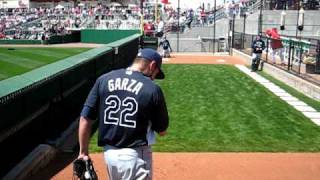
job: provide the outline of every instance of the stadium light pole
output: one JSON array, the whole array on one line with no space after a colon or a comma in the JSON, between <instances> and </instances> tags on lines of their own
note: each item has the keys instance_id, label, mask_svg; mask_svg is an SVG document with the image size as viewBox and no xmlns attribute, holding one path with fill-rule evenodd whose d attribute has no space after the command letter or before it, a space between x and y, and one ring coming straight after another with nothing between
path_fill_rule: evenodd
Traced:
<instances>
[{"instance_id":1,"label":"stadium light pole","mask_svg":"<svg viewBox=\"0 0 320 180\"><path fill-rule=\"evenodd\" d=\"M303 29L304 25L304 12L305 14L302 3L300 0L301 5L300 3L300 7L301 6L298 10L297 21L296 34L296 38L298 34L298 29L300 33L299 40L300 49L299 56L299 63L298 72L300 75L300 71L302 60L303 47L301 41L301 33Z\"/></svg>"},{"instance_id":2,"label":"stadium light pole","mask_svg":"<svg viewBox=\"0 0 320 180\"><path fill-rule=\"evenodd\" d=\"M158 0L156 0L155 9L155 22L157 25L158 17Z\"/></svg>"},{"instance_id":3,"label":"stadium light pole","mask_svg":"<svg viewBox=\"0 0 320 180\"><path fill-rule=\"evenodd\" d=\"M232 53L233 55L234 41L234 34L235 28L234 30L235 26L235 19L236 13L234 9L233 13L232 24Z\"/></svg>"},{"instance_id":4,"label":"stadium light pole","mask_svg":"<svg viewBox=\"0 0 320 180\"><path fill-rule=\"evenodd\" d=\"M216 0L214 0L214 15L213 24L214 22L213 31L213 55L215 52L215 41L216 37L215 39L216 35Z\"/></svg>"},{"instance_id":5,"label":"stadium light pole","mask_svg":"<svg viewBox=\"0 0 320 180\"><path fill-rule=\"evenodd\" d=\"M144 24L143 22L144 20L143 5L143 1L145 0L140 0L140 12L141 16L140 21L141 21L140 25L141 33L143 36L144 27L143 23Z\"/></svg>"},{"instance_id":6,"label":"stadium light pole","mask_svg":"<svg viewBox=\"0 0 320 180\"><path fill-rule=\"evenodd\" d=\"M178 10L177 8L178 16L177 14L178 24L177 22L178 26L177 39L177 52L179 52L179 41L180 27L180 21L179 23L180 17L180 0L178 0Z\"/></svg>"},{"instance_id":7,"label":"stadium light pole","mask_svg":"<svg viewBox=\"0 0 320 180\"><path fill-rule=\"evenodd\" d=\"M262 14L263 4L263 0L260 0L260 11L259 16L258 31L258 35L261 34L262 34Z\"/></svg>"}]
</instances>

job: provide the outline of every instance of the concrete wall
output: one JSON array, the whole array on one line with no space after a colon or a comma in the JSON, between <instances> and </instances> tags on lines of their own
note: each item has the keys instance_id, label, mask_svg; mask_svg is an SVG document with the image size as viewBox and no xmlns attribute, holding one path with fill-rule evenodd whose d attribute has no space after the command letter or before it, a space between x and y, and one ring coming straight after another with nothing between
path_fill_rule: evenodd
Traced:
<instances>
[{"instance_id":1,"label":"concrete wall","mask_svg":"<svg viewBox=\"0 0 320 180\"><path fill-rule=\"evenodd\" d=\"M213 37L213 25L209 25L211 26L199 27L194 27L190 29L185 30L184 32L179 34L179 52L212 52L213 50L213 45L212 41ZM216 33L215 35L216 39L223 37L227 40L228 24L228 19L221 19L216 22ZM171 46L174 51L177 51L177 34L175 33L171 33L167 35L167 39L170 41ZM215 48L217 52L218 50L218 42L216 42Z\"/></svg>"},{"instance_id":2,"label":"concrete wall","mask_svg":"<svg viewBox=\"0 0 320 180\"><path fill-rule=\"evenodd\" d=\"M185 30L184 32L179 34L180 43L179 46L179 51L200 52L211 52L212 50L213 28L212 24L211 26L199 27L194 27L190 29ZM280 34L288 36L296 36L297 11L291 10L286 11L286 26L284 31L280 31L280 15L282 11L278 10L272 10L268 11L263 11L263 32L267 29L275 27L278 28ZM299 35L316 38L316 37L320 38L320 10L316 11L305 11L305 24L304 28L302 32L298 32L298 36ZM245 32L248 34L258 34L258 23L259 11L248 16L246 20L246 27ZM216 38L223 37L227 39L228 32L229 28L229 19L225 18L217 21L216 24ZM244 23L244 19L237 16L235 20L235 32L243 32ZM167 35L167 37L171 44L172 47L176 52L177 48L177 33L171 33ZM207 42L201 40L201 38L208 39ZM208 42L209 38L212 42ZM218 47L216 44L216 48Z\"/></svg>"},{"instance_id":3,"label":"concrete wall","mask_svg":"<svg viewBox=\"0 0 320 180\"><path fill-rule=\"evenodd\" d=\"M273 66L269 64L265 63L264 66L264 71L272 76L277 79L281 81L300 92L309 97L317 100L320 101L320 87L317 86L311 83L291 74L287 73L287 72ZM233 55L241 57L246 60L247 65L251 65L251 57L248 55L241 52L237 50L233 49Z\"/></svg>"},{"instance_id":4,"label":"concrete wall","mask_svg":"<svg viewBox=\"0 0 320 180\"><path fill-rule=\"evenodd\" d=\"M282 10L271 10L267 11L263 11L263 23L262 25L263 31L270 28L276 27L282 35L291 36L295 36L296 34L297 14L297 10L288 10L284 12L286 12L285 25L285 30L280 31L280 22L281 14ZM298 30L298 36L316 37L320 38L320 10L315 11L305 11L304 25L304 29L300 33ZM258 30L258 22L259 12L255 12L257 13L250 14L246 20L246 33L252 34L256 34ZM236 19L235 30L239 32L243 32L243 27L244 21L243 19Z\"/></svg>"}]
</instances>

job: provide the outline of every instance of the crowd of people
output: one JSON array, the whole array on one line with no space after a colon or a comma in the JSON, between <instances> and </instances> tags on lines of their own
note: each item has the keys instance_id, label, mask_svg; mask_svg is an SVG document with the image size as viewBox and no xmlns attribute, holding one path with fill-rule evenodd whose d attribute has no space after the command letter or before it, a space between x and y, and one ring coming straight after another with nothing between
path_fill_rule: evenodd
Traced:
<instances>
[{"instance_id":1,"label":"crowd of people","mask_svg":"<svg viewBox=\"0 0 320 180\"><path fill-rule=\"evenodd\" d=\"M51 36L68 34L70 29L94 28L101 29L139 29L141 20L140 15L140 9L138 5L132 6L111 6L99 4L96 6L78 6L72 7L50 8L11 9L10 11L3 9L0 11L1 15L0 20L0 39L43 39L43 37L49 38ZM214 14L213 7L208 7L200 6L195 8L185 9L180 9L179 16L177 10L169 6L164 6L158 10L163 23L165 21L164 32L173 31L184 31L189 29L193 26L207 26L213 23ZM257 0L241 0L237 1L231 0L226 0L224 4L219 4L216 8L216 16L231 17L234 15L239 16L243 16L247 10L249 6L259 1ZM155 35L158 24L155 20L155 16L154 7L150 6L144 6L144 25L147 35ZM298 0L264 0L264 8L269 9L284 9L282 8L292 9L296 8ZM305 9L319 8L319 0L307 0L302 4Z\"/></svg>"},{"instance_id":2,"label":"crowd of people","mask_svg":"<svg viewBox=\"0 0 320 180\"><path fill-rule=\"evenodd\" d=\"M43 36L48 37L55 35L61 35L68 34L71 29L93 28L106 29L140 29L140 17L138 14L138 10L126 7L110 7L99 4L98 6L92 7L77 6L73 8L68 7L58 8L38 8L1 10L0 27L0 39L36 39L41 40Z\"/></svg>"},{"instance_id":3,"label":"crowd of people","mask_svg":"<svg viewBox=\"0 0 320 180\"><path fill-rule=\"evenodd\" d=\"M74 27L79 27L82 19L84 19L85 14L81 13L80 8L63 9L37 8L32 8L28 9L15 9L0 12L2 13L1 20L0 29L1 37L7 39L18 39L41 40L45 37L48 38L49 36L56 35L63 35L68 33L67 29Z\"/></svg>"},{"instance_id":4,"label":"crowd of people","mask_svg":"<svg viewBox=\"0 0 320 180\"><path fill-rule=\"evenodd\" d=\"M302 1L298 0L269 0L265 2L265 7L266 9L275 10L280 10L284 9L291 10L296 10L300 8L302 6L304 9L309 10L319 10L320 6L320 1L318 0L306 0Z\"/></svg>"}]
</instances>

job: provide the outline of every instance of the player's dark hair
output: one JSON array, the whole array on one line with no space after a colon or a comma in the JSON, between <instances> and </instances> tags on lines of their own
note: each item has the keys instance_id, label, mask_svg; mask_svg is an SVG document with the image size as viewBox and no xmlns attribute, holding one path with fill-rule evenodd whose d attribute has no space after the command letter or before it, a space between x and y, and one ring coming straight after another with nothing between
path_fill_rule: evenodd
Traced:
<instances>
[{"instance_id":1,"label":"player's dark hair","mask_svg":"<svg viewBox=\"0 0 320 180\"><path fill-rule=\"evenodd\" d=\"M134 63L144 63L142 64L144 68L145 67L148 65L150 64L148 63L152 62L142 57L136 57L133 62Z\"/></svg>"}]
</instances>

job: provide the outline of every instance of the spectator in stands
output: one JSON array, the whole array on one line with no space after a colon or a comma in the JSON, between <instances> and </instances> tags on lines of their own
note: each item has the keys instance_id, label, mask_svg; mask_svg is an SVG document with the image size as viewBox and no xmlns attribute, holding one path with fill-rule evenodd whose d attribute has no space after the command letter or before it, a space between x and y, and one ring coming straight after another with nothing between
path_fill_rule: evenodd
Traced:
<instances>
[{"instance_id":1,"label":"spectator in stands","mask_svg":"<svg viewBox=\"0 0 320 180\"><path fill-rule=\"evenodd\" d=\"M164 22L161 17L160 19L157 26L157 31L156 36L160 38L163 36L164 32Z\"/></svg>"},{"instance_id":2,"label":"spectator in stands","mask_svg":"<svg viewBox=\"0 0 320 180\"><path fill-rule=\"evenodd\" d=\"M207 16L204 10L202 9L200 12L200 22L201 26L205 26L203 25L207 24L207 20L206 17L207 19L206 15Z\"/></svg>"},{"instance_id":3,"label":"spectator in stands","mask_svg":"<svg viewBox=\"0 0 320 180\"><path fill-rule=\"evenodd\" d=\"M230 7L231 6L229 1L227 0L225 4L224 3L225 13L228 18L229 17Z\"/></svg>"},{"instance_id":4,"label":"spectator in stands","mask_svg":"<svg viewBox=\"0 0 320 180\"><path fill-rule=\"evenodd\" d=\"M144 24L144 34L147 36L153 36L154 34L154 30L155 30L154 26L151 22L150 20L149 22Z\"/></svg>"},{"instance_id":5,"label":"spectator in stands","mask_svg":"<svg viewBox=\"0 0 320 180\"><path fill-rule=\"evenodd\" d=\"M190 9L187 11L186 18L186 22L185 23L190 30L191 28L191 24L193 20L193 11L194 10Z\"/></svg>"},{"instance_id":6,"label":"spectator in stands","mask_svg":"<svg viewBox=\"0 0 320 180\"><path fill-rule=\"evenodd\" d=\"M229 5L229 17L232 18L235 13L236 15L236 5L234 0L232 0L232 1Z\"/></svg>"},{"instance_id":7,"label":"spectator in stands","mask_svg":"<svg viewBox=\"0 0 320 180\"><path fill-rule=\"evenodd\" d=\"M45 35L44 31L41 35L41 43L44 44L45 44Z\"/></svg>"},{"instance_id":8,"label":"spectator in stands","mask_svg":"<svg viewBox=\"0 0 320 180\"><path fill-rule=\"evenodd\" d=\"M0 39L4 39L6 37L1 31L0 34Z\"/></svg>"}]
</instances>

